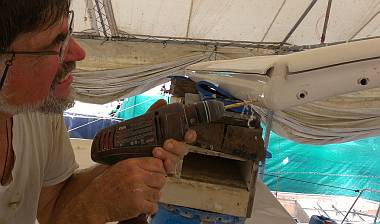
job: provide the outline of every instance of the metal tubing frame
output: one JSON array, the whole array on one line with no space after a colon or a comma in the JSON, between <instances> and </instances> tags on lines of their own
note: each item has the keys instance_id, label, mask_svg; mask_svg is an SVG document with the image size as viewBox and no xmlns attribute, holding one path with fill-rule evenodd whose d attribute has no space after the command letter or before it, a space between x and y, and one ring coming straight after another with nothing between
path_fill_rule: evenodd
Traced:
<instances>
[{"instance_id":1,"label":"metal tubing frame","mask_svg":"<svg viewBox=\"0 0 380 224\"><path fill-rule=\"evenodd\" d=\"M98 14L99 14L99 18L102 28L104 36L107 38L108 36L105 25L105 22L103 18L101 9L99 1L101 0L95 0L95 2Z\"/></svg>"},{"instance_id":2,"label":"metal tubing frame","mask_svg":"<svg viewBox=\"0 0 380 224\"><path fill-rule=\"evenodd\" d=\"M369 20L354 33L348 40L349 41L350 41L358 35L363 29L379 15L380 11L380 10L372 16Z\"/></svg>"},{"instance_id":3,"label":"metal tubing frame","mask_svg":"<svg viewBox=\"0 0 380 224\"><path fill-rule=\"evenodd\" d=\"M279 48L282 47L295 31L304 19L308 14L310 11L314 6L317 1L318 0L313 0L309 5L301 16L296 23L292 28L288 34L286 36L282 42L280 43Z\"/></svg>"},{"instance_id":4,"label":"metal tubing frame","mask_svg":"<svg viewBox=\"0 0 380 224\"><path fill-rule=\"evenodd\" d=\"M361 196L364 192L366 190L361 190L359 194L352 205L351 206L350 208L343 219L341 223L342 224L343 224L346 219L353 208Z\"/></svg>"},{"instance_id":5,"label":"metal tubing frame","mask_svg":"<svg viewBox=\"0 0 380 224\"><path fill-rule=\"evenodd\" d=\"M277 49L279 42L262 42L264 43L257 42L239 41L223 40L201 39L184 38L178 37L154 36L144 35L124 34L121 30L121 36L115 37L107 38L108 41L119 41L138 42L151 43L182 44L191 44L205 46L209 45L212 46L216 45L219 47L223 47L227 46L232 47L239 47L248 49L257 48L273 50ZM87 39L104 40L104 38L99 36L94 36L90 34L83 32L76 32L72 35L76 38L83 39ZM287 45L287 47L292 48L293 46ZM296 47L297 49L300 47Z\"/></svg>"},{"instance_id":6,"label":"metal tubing frame","mask_svg":"<svg viewBox=\"0 0 380 224\"><path fill-rule=\"evenodd\" d=\"M326 37L326 35L328 24L329 19L330 15L331 8L332 2L332 0L329 0L328 3L328 7L327 5L325 20L323 30L321 37L321 44L324 44Z\"/></svg>"},{"instance_id":7,"label":"metal tubing frame","mask_svg":"<svg viewBox=\"0 0 380 224\"><path fill-rule=\"evenodd\" d=\"M187 26L186 33L186 38L188 38L190 29L192 14L194 2L195 1L191 0L190 10L189 13Z\"/></svg>"},{"instance_id":8,"label":"metal tubing frame","mask_svg":"<svg viewBox=\"0 0 380 224\"><path fill-rule=\"evenodd\" d=\"M344 224L344 222L357 202L364 192L367 191L376 193L380 194L380 191L376 190L368 189L364 189L362 190L361 190L354 202L350 208L347 212L341 223L342 224ZM375 218L375 223L379 214L380 207L380 203L379 206L379 208L377 212L377 214Z\"/></svg>"},{"instance_id":9,"label":"metal tubing frame","mask_svg":"<svg viewBox=\"0 0 380 224\"><path fill-rule=\"evenodd\" d=\"M266 120L266 130L264 140L264 147L265 155L261 165L260 172L260 179L263 181L265 173L265 167L267 151L269 145L269 141L270 133L272 128L272 124L274 113L274 111L272 110L268 110L268 112Z\"/></svg>"},{"instance_id":10,"label":"metal tubing frame","mask_svg":"<svg viewBox=\"0 0 380 224\"><path fill-rule=\"evenodd\" d=\"M86 4L87 12L89 15L91 23L92 30L94 31L97 36L100 36L99 30L99 26L98 28L96 18L95 7L93 1L94 0L86 0Z\"/></svg>"},{"instance_id":11,"label":"metal tubing frame","mask_svg":"<svg viewBox=\"0 0 380 224\"><path fill-rule=\"evenodd\" d=\"M378 216L379 218L380 208L380 202L379 205L374 221L374 223L372 224L376 224L377 220Z\"/></svg>"},{"instance_id":12,"label":"metal tubing frame","mask_svg":"<svg viewBox=\"0 0 380 224\"><path fill-rule=\"evenodd\" d=\"M272 21L270 25L263 36L261 40L261 42L263 42L265 38L266 38L274 23L277 19L285 4L287 0L283 0L283 1L275 16Z\"/></svg>"},{"instance_id":13,"label":"metal tubing frame","mask_svg":"<svg viewBox=\"0 0 380 224\"><path fill-rule=\"evenodd\" d=\"M205 46L206 45L217 45L220 47L228 46L235 47L240 47L248 49L257 48L267 49L274 50L278 49L279 42L259 42L241 41L223 40L201 39L188 38L176 37L160 36L140 35L133 34L121 33L122 36L117 37L107 38L108 41L121 41L138 42L159 43L184 44L192 44ZM301 46L286 44L289 52L297 52L309 49L313 49L326 46L330 46L352 42L375 39L380 38L380 36L376 36L372 37L369 37L357 39L349 41L339 41L330 43L310 45L299 45ZM82 32L74 32L73 35L76 38L83 39L87 39L104 40L104 38L99 36L94 36L88 33Z\"/></svg>"},{"instance_id":14,"label":"metal tubing frame","mask_svg":"<svg viewBox=\"0 0 380 224\"><path fill-rule=\"evenodd\" d=\"M115 37L115 36L119 36L118 28L116 22L115 18L112 4L111 0L103 0L104 9L105 11L106 17L111 33L111 35Z\"/></svg>"}]
</instances>

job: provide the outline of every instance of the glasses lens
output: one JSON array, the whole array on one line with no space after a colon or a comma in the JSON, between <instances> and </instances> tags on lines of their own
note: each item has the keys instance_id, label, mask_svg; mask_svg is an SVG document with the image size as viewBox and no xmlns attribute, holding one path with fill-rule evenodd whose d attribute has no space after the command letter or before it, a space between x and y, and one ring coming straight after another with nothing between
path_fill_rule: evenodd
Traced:
<instances>
[{"instance_id":1,"label":"glasses lens","mask_svg":"<svg viewBox=\"0 0 380 224\"><path fill-rule=\"evenodd\" d=\"M59 59L60 63L63 63L66 49L68 45L70 39L73 31L73 25L74 13L73 11L69 11L68 18L68 31L67 35L65 39L62 43L59 54Z\"/></svg>"}]
</instances>

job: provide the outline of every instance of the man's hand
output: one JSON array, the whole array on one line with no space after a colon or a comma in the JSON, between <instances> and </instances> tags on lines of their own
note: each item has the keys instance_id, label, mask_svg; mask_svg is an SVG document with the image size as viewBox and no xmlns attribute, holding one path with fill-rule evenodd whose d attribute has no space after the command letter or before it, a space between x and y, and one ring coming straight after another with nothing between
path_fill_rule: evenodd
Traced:
<instances>
[{"instance_id":1,"label":"man's hand","mask_svg":"<svg viewBox=\"0 0 380 224\"><path fill-rule=\"evenodd\" d=\"M153 156L163 161L165 169L168 174L172 174L176 165L184 156L188 154L188 150L186 145L182 142L179 142L175 140L171 139L167 140L166 140L163 147L157 147L153 149ZM195 142L197 136L195 131L193 130L188 130L186 133L184 138L186 143L191 143Z\"/></svg>"},{"instance_id":2,"label":"man's hand","mask_svg":"<svg viewBox=\"0 0 380 224\"><path fill-rule=\"evenodd\" d=\"M101 202L103 211L98 211L107 214L105 218L107 222L125 220L133 218L141 214L153 214L157 212L158 208L158 202L160 198L160 191L165 185L165 178L167 174L172 172L177 162L185 156L189 151L184 143L170 139L165 141L164 146L155 148L153 151L154 158L137 158L124 160L110 167L101 175L96 178L92 184L98 185L97 194L101 195ZM185 143L192 143L196 140L196 131L190 130L185 133Z\"/></svg>"},{"instance_id":3,"label":"man's hand","mask_svg":"<svg viewBox=\"0 0 380 224\"><path fill-rule=\"evenodd\" d=\"M181 142L171 139L165 141L163 147L158 147L153 149L153 157L139 158L134 158L121 161L111 166L102 166L102 171L85 181L84 175L75 175L55 192L60 192L61 196L54 207L54 215L52 219L58 223L101 223L126 220L134 218L142 214L153 214L157 212L160 195L160 190L164 187L167 174L171 173L179 160L189 152L185 143L193 143L196 139L196 132L192 130L188 130L184 136L185 142ZM155 109L166 104L165 102L159 101L150 109ZM79 210L84 213L73 212Z\"/></svg>"},{"instance_id":4,"label":"man's hand","mask_svg":"<svg viewBox=\"0 0 380 224\"><path fill-rule=\"evenodd\" d=\"M96 178L92 184L96 185L96 197L100 200L95 203L99 205L100 210L93 212L103 213L106 217L104 217L106 222L125 220L133 218L141 214L154 214L158 208L157 204L160 198L160 191L165 184L165 179L166 173L162 161L156 158L135 158L122 161L110 167L102 174Z\"/></svg>"},{"instance_id":5,"label":"man's hand","mask_svg":"<svg viewBox=\"0 0 380 224\"><path fill-rule=\"evenodd\" d=\"M184 156L188 154L188 150L185 144L172 139L170 139L165 141L163 147L157 147L153 149L153 156L163 161L165 169L168 174L172 174L176 165ZM188 130L185 135L184 139L186 143L195 143L197 136L195 130ZM149 111L155 110L167 105L165 100L160 99L153 104L148 110Z\"/></svg>"}]
</instances>

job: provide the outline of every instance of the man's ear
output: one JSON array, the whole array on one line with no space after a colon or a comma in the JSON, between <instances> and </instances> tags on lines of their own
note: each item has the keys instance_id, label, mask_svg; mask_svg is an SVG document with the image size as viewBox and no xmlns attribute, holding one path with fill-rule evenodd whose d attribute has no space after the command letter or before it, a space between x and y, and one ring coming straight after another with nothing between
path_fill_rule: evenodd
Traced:
<instances>
[{"instance_id":1,"label":"man's ear","mask_svg":"<svg viewBox=\"0 0 380 224\"><path fill-rule=\"evenodd\" d=\"M147 111L148 112L152 111L167 105L167 102L165 100L161 99L159 100L158 100L152 105L150 107Z\"/></svg>"}]
</instances>

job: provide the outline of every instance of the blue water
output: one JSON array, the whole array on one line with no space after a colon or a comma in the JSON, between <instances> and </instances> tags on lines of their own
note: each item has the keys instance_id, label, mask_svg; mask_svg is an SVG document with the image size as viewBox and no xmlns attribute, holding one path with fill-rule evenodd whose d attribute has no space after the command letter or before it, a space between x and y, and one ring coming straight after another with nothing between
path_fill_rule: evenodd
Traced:
<instances>
[{"instance_id":1,"label":"blue water","mask_svg":"<svg viewBox=\"0 0 380 224\"><path fill-rule=\"evenodd\" d=\"M264 180L271 190L313 194L320 194L357 196L358 193L343 189L341 188L360 190L366 188L380 191L380 137L374 137L352 142L319 146L301 144L290 141L272 133L269 144L269 150L272 154L273 158L267 160L265 172L268 174ZM380 194L374 193L365 193L363 198L380 201ZM318 184L308 183L286 179L286 178L295 179ZM277 178L278 172L283 178ZM330 185L334 187L322 186L324 185Z\"/></svg>"}]
</instances>

